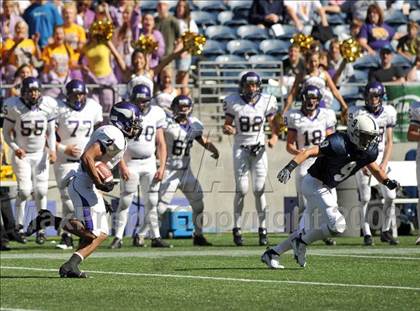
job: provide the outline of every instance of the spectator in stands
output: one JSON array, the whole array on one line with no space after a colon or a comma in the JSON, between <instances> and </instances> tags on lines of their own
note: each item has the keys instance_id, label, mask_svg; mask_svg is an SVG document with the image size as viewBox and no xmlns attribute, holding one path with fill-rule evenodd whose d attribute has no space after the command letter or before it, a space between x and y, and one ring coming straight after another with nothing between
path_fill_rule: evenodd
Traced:
<instances>
[{"instance_id":1,"label":"spectator in stands","mask_svg":"<svg viewBox=\"0 0 420 311\"><path fill-rule=\"evenodd\" d=\"M410 60L410 61L414 59L417 54L420 53L420 36L418 36L419 26L415 21L410 21L407 25L407 35L400 38L398 42L397 49L398 53Z\"/></svg>"},{"instance_id":2,"label":"spectator in stands","mask_svg":"<svg viewBox=\"0 0 420 311\"><path fill-rule=\"evenodd\" d=\"M315 12L319 14L322 26L328 27L328 21L324 9L321 4L319 0L310 1L306 0L299 1L295 0L284 0L284 5L286 8L288 14L299 31L301 31L306 34L310 34L312 30L314 23L314 18Z\"/></svg>"},{"instance_id":3,"label":"spectator in stands","mask_svg":"<svg viewBox=\"0 0 420 311\"><path fill-rule=\"evenodd\" d=\"M350 36L354 38L357 38L360 32L361 28L363 24L363 21L356 19L355 19L351 22L350 27Z\"/></svg>"},{"instance_id":4,"label":"spectator in stands","mask_svg":"<svg viewBox=\"0 0 420 311\"><path fill-rule=\"evenodd\" d=\"M15 23L15 35L13 39L8 39L5 41L1 51L5 73L4 81L10 81L13 77L17 68L24 64L40 65L38 63L41 58L41 51L38 45L39 34L35 34L32 39L28 38L28 26L24 20Z\"/></svg>"},{"instance_id":5,"label":"spectator in stands","mask_svg":"<svg viewBox=\"0 0 420 311\"><path fill-rule=\"evenodd\" d=\"M15 37L15 26L17 22L22 21L23 21L23 17L19 16L16 4L13 0L3 0L3 13L1 17L1 36L3 40L3 43L6 39L11 38Z\"/></svg>"},{"instance_id":6,"label":"spectator in stands","mask_svg":"<svg viewBox=\"0 0 420 311\"><path fill-rule=\"evenodd\" d=\"M302 59L301 54L300 47L297 45L291 44L288 49L288 56L283 62L283 85L285 85L289 88L292 87L296 76L302 74L305 70L304 60Z\"/></svg>"},{"instance_id":7,"label":"spectator in stands","mask_svg":"<svg viewBox=\"0 0 420 311\"><path fill-rule=\"evenodd\" d=\"M333 96L336 98L340 105L344 116L347 111L347 105L337 89L328 72L324 70L320 66L320 51L309 51L305 57L305 71L297 76L286 100L286 104L283 110L283 116L288 111L292 104L292 102L298 98L299 89L309 85L313 85L319 88L323 96L320 106L330 108L333 100Z\"/></svg>"},{"instance_id":8,"label":"spectator in stands","mask_svg":"<svg viewBox=\"0 0 420 311\"><path fill-rule=\"evenodd\" d=\"M348 82L353 75L354 71L352 64L343 59L340 52L340 44L338 39L333 38L330 43L328 53L328 65L327 70L331 77L333 82L338 88L344 83Z\"/></svg>"},{"instance_id":9,"label":"spectator in stands","mask_svg":"<svg viewBox=\"0 0 420 311\"><path fill-rule=\"evenodd\" d=\"M86 34L85 29L81 26L75 23L76 17L76 5L72 2L65 4L62 11L64 23L63 26L65 37L65 43L69 45L77 54L79 54L83 46L86 42Z\"/></svg>"},{"instance_id":10,"label":"spectator in stands","mask_svg":"<svg viewBox=\"0 0 420 311\"><path fill-rule=\"evenodd\" d=\"M130 67L131 65L131 56L134 50L131 45L132 40L134 36L132 31L131 24L131 19L133 12L133 7L131 3L126 3L122 10L122 20L120 26L115 29L112 40L117 50L122 57L126 65ZM119 66L114 67L114 72L119 83L124 82L124 75Z\"/></svg>"},{"instance_id":11,"label":"spectator in stands","mask_svg":"<svg viewBox=\"0 0 420 311\"><path fill-rule=\"evenodd\" d=\"M7 95L7 97L16 96L20 96L20 89L21 85L20 85L23 80L24 79L30 76L34 76L34 73L36 73L36 70L29 64L22 64L16 71L13 82L12 81L13 86L10 90Z\"/></svg>"},{"instance_id":12,"label":"spectator in stands","mask_svg":"<svg viewBox=\"0 0 420 311\"><path fill-rule=\"evenodd\" d=\"M99 2L95 10L95 20L103 20L103 21L107 20L112 21L112 18L110 13L109 4L105 1L101 1L103 2Z\"/></svg>"},{"instance_id":13,"label":"spectator in stands","mask_svg":"<svg viewBox=\"0 0 420 311\"><path fill-rule=\"evenodd\" d=\"M396 82L401 83L405 81L404 76L405 78L404 70L400 67L396 66L392 64L393 53L390 47L385 47L380 50L381 65L379 69L369 71L368 81L390 82Z\"/></svg>"},{"instance_id":14,"label":"spectator in stands","mask_svg":"<svg viewBox=\"0 0 420 311\"><path fill-rule=\"evenodd\" d=\"M367 15L368 7L372 4L378 4L381 9L384 10L386 9L386 1L364 0L360 0L356 1L352 0L346 0L341 3L335 3L331 1L328 5L324 7L324 10L329 13L338 13L342 12L350 15L350 19L352 23L357 22L361 22L366 19Z\"/></svg>"},{"instance_id":15,"label":"spectator in stands","mask_svg":"<svg viewBox=\"0 0 420 311\"><path fill-rule=\"evenodd\" d=\"M159 90L156 95L154 99L154 103L159 106L165 111L168 116L172 116L171 104L174 98L180 94L179 90L174 87L172 70L166 66L161 72L158 79L158 86Z\"/></svg>"},{"instance_id":16,"label":"spectator in stands","mask_svg":"<svg viewBox=\"0 0 420 311\"><path fill-rule=\"evenodd\" d=\"M165 45L165 49L164 56L168 56L173 52L176 41L180 38L180 34L179 23L177 19L169 13L169 5L168 1L159 0L157 6L158 16L156 20L156 27L162 34L164 38Z\"/></svg>"},{"instance_id":17,"label":"spectator in stands","mask_svg":"<svg viewBox=\"0 0 420 311\"><path fill-rule=\"evenodd\" d=\"M163 33L156 28L155 22L155 18L150 14L144 14L142 22L142 29L137 29L134 38L139 38L140 35L152 36L154 40L158 43L158 49L149 56L148 64L150 68L156 67L161 59L165 55L166 43Z\"/></svg>"},{"instance_id":18,"label":"spectator in stands","mask_svg":"<svg viewBox=\"0 0 420 311\"><path fill-rule=\"evenodd\" d=\"M413 66L410 70L407 75L407 81L412 82L420 82L420 54L418 54L415 59L414 65Z\"/></svg>"},{"instance_id":19,"label":"spectator in stands","mask_svg":"<svg viewBox=\"0 0 420 311\"><path fill-rule=\"evenodd\" d=\"M44 71L42 81L49 84L64 84L71 80L70 70L77 67L78 59L78 55L76 55L72 47L65 43L65 35L63 26L56 26L54 30L53 42L45 47L42 53L42 59L44 62ZM45 91L44 94L56 98L61 92L61 88L50 88Z\"/></svg>"},{"instance_id":20,"label":"spectator in stands","mask_svg":"<svg viewBox=\"0 0 420 311\"><path fill-rule=\"evenodd\" d=\"M283 1L269 0L254 0L249 11L248 20L251 24L261 25L269 28L276 24L284 22L284 15L285 11Z\"/></svg>"},{"instance_id":21,"label":"spectator in stands","mask_svg":"<svg viewBox=\"0 0 420 311\"><path fill-rule=\"evenodd\" d=\"M99 35L93 35L89 34L87 43L82 49L79 62L83 75L83 80L88 84L99 84L111 87L117 84L118 82L113 71L112 64L112 56L116 59L117 63L124 63L121 55L119 54L111 40L106 41ZM98 101L102 106L104 114L105 113L109 112L114 102L113 100L117 101L116 94L111 88L101 88L99 89L94 89L93 94L94 99Z\"/></svg>"},{"instance_id":22,"label":"spectator in stands","mask_svg":"<svg viewBox=\"0 0 420 311\"><path fill-rule=\"evenodd\" d=\"M188 80L189 82L189 71L191 66L192 60L192 56L188 52L184 52L176 61L176 67L177 71L176 80L176 84L181 85L181 95L189 95ZM179 23L180 32L181 36L188 31L196 33L199 33L198 27L194 20L190 17L190 8L187 0L181 0L177 2L176 11L176 18L178 19Z\"/></svg>"},{"instance_id":23,"label":"spectator in stands","mask_svg":"<svg viewBox=\"0 0 420 311\"><path fill-rule=\"evenodd\" d=\"M125 22L124 14L127 6L131 7L132 14L130 16L129 24L130 30L134 32L134 30L141 21L141 16L139 4L131 0L117 0L115 5L110 5L109 9L111 18L113 23L116 27L121 27Z\"/></svg>"},{"instance_id":24,"label":"spectator in stands","mask_svg":"<svg viewBox=\"0 0 420 311\"><path fill-rule=\"evenodd\" d=\"M44 48L48 43L49 38L52 37L55 26L63 24L63 20L55 6L46 0L34 0L32 4L24 11L23 17L29 27L29 35L31 36L36 33L40 34L39 44L41 48Z\"/></svg>"},{"instance_id":25,"label":"spectator in stands","mask_svg":"<svg viewBox=\"0 0 420 311\"><path fill-rule=\"evenodd\" d=\"M91 8L92 0L78 0L77 3L77 12L76 23L81 26L85 29L90 29L91 24L94 22L95 18L95 13Z\"/></svg>"},{"instance_id":26,"label":"spectator in stands","mask_svg":"<svg viewBox=\"0 0 420 311\"><path fill-rule=\"evenodd\" d=\"M369 54L374 55L384 47L386 46L390 46L392 40L395 34L395 30L390 26L384 22L384 15L382 10L377 3L369 5L365 22L362 26L360 32L358 36L358 40L360 44Z\"/></svg>"}]
</instances>

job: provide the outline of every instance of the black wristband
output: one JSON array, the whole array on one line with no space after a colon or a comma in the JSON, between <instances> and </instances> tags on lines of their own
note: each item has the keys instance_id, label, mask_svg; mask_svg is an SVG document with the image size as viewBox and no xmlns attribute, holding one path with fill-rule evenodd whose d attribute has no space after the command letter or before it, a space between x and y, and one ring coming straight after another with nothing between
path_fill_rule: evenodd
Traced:
<instances>
[{"instance_id":1,"label":"black wristband","mask_svg":"<svg viewBox=\"0 0 420 311\"><path fill-rule=\"evenodd\" d=\"M392 190L398 187L398 183L394 180L391 180L388 178L384 180L383 183L388 189Z\"/></svg>"},{"instance_id":2,"label":"black wristband","mask_svg":"<svg viewBox=\"0 0 420 311\"><path fill-rule=\"evenodd\" d=\"M285 169L289 170L289 172L292 172L298 165L298 163L293 160L292 160L286 165Z\"/></svg>"}]
</instances>

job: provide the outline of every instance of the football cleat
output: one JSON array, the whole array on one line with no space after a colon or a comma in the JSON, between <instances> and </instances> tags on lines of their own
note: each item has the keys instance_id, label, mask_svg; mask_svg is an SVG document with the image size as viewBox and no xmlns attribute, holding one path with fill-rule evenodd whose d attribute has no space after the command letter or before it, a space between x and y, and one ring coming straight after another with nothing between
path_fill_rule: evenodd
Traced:
<instances>
[{"instance_id":1,"label":"football cleat","mask_svg":"<svg viewBox=\"0 0 420 311\"><path fill-rule=\"evenodd\" d=\"M133 236L132 246L133 245L135 247L146 247L144 236L141 236L137 234Z\"/></svg>"},{"instance_id":2,"label":"football cleat","mask_svg":"<svg viewBox=\"0 0 420 311\"><path fill-rule=\"evenodd\" d=\"M262 246L268 245L267 231L266 228L261 228L261 226L258 230L259 236L259 245Z\"/></svg>"},{"instance_id":3,"label":"football cleat","mask_svg":"<svg viewBox=\"0 0 420 311\"><path fill-rule=\"evenodd\" d=\"M196 246L212 246L212 243L208 242L205 237L201 234L202 235L195 235L194 233L193 241L193 245Z\"/></svg>"},{"instance_id":4,"label":"football cleat","mask_svg":"<svg viewBox=\"0 0 420 311\"><path fill-rule=\"evenodd\" d=\"M325 238L324 240L323 238L323 243L324 241L325 245L330 246L334 246L336 245L336 241L334 239L330 238Z\"/></svg>"},{"instance_id":5,"label":"football cleat","mask_svg":"<svg viewBox=\"0 0 420 311\"><path fill-rule=\"evenodd\" d=\"M38 233L37 231L35 242L40 245L44 244L46 240L45 233L41 231L39 231Z\"/></svg>"},{"instance_id":6,"label":"football cleat","mask_svg":"<svg viewBox=\"0 0 420 311\"><path fill-rule=\"evenodd\" d=\"M280 264L278 259L275 258L280 256L279 255L279 254L274 251L273 249L267 248L265 252L263 253L261 257L261 261L266 264L268 268L275 269L284 269L284 266Z\"/></svg>"},{"instance_id":7,"label":"football cleat","mask_svg":"<svg viewBox=\"0 0 420 311\"><path fill-rule=\"evenodd\" d=\"M114 239L108 248L111 249L116 249L121 248L123 243L122 241L123 240L116 237Z\"/></svg>"},{"instance_id":8,"label":"football cleat","mask_svg":"<svg viewBox=\"0 0 420 311\"><path fill-rule=\"evenodd\" d=\"M416 241L416 245L420 245L420 236L419 236Z\"/></svg>"},{"instance_id":9,"label":"football cleat","mask_svg":"<svg viewBox=\"0 0 420 311\"><path fill-rule=\"evenodd\" d=\"M68 249L72 249L74 245L73 244L73 239L71 235L67 233L63 233L61 236L61 240L60 240L59 244L56 245L56 248L62 249L64 250Z\"/></svg>"},{"instance_id":10,"label":"football cleat","mask_svg":"<svg viewBox=\"0 0 420 311\"><path fill-rule=\"evenodd\" d=\"M374 243L373 239L371 235L365 235L364 238L364 245L367 246L373 246L374 244Z\"/></svg>"},{"instance_id":11,"label":"football cleat","mask_svg":"<svg viewBox=\"0 0 420 311\"><path fill-rule=\"evenodd\" d=\"M293 249L294 253L294 257L297 262L301 267L305 267L306 265L306 243L299 237L297 238L296 238L291 241L291 245Z\"/></svg>"},{"instance_id":12,"label":"football cleat","mask_svg":"<svg viewBox=\"0 0 420 311\"><path fill-rule=\"evenodd\" d=\"M393 237L391 231L382 231L381 234L380 238L382 242L386 242L390 244L391 245L398 245L399 243L399 241Z\"/></svg>"},{"instance_id":13,"label":"football cleat","mask_svg":"<svg viewBox=\"0 0 420 311\"><path fill-rule=\"evenodd\" d=\"M15 239L16 242L24 244L28 242L27 241L25 233L24 234L23 230L18 231L15 235L16 236Z\"/></svg>"},{"instance_id":14,"label":"football cleat","mask_svg":"<svg viewBox=\"0 0 420 311\"><path fill-rule=\"evenodd\" d=\"M167 243L160 238L154 238L151 243L151 247L156 248L171 248L174 246L172 245Z\"/></svg>"},{"instance_id":15,"label":"football cleat","mask_svg":"<svg viewBox=\"0 0 420 311\"><path fill-rule=\"evenodd\" d=\"M59 270L59 274L61 278L86 278L88 277L87 274L81 271L80 270L77 266L73 266L67 262L61 266Z\"/></svg>"},{"instance_id":16,"label":"football cleat","mask_svg":"<svg viewBox=\"0 0 420 311\"><path fill-rule=\"evenodd\" d=\"M243 240L241 232L241 228L237 227L235 229L234 227L232 231L233 235L233 240L236 246L243 246Z\"/></svg>"}]
</instances>

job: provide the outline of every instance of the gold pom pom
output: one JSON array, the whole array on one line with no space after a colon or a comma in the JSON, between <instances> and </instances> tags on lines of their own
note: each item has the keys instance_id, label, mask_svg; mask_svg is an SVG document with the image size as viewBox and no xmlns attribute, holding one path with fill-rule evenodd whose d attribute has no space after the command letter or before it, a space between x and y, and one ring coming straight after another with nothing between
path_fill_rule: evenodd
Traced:
<instances>
[{"instance_id":1,"label":"gold pom pom","mask_svg":"<svg viewBox=\"0 0 420 311\"><path fill-rule=\"evenodd\" d=\"M131 44L134 49L139 49L142 53L147 54L151 54L155 52L158 48L158 43L154 38L153 36L149 35L145 35L141 34L138 40L132 42Z\"/></svg>"},{"instance_id":2,"label":"gold pom pom","mask_svg":"<svg viewBox=\"0 0 420 311\"><path fill-rule=\"evenodd\" d=\"M96 37L102 40L108 41L112 39L113 34L114 30L114 26L112 22L108 20L98 20L100 21L95 21L91 26L89 31L92 37Z\"/></svg>"},{"instance_id":3,"label":"gold pom pom","mask_svg":"<svg viewBox=\"0 0 420 311\"><path fill-rule=\"evenodd\" d=\"M340 43L340 52L342 56L345 60L349 62L353 62L362 55L362 50L360 44L354 38L350 38Z\"/></svg>"},{"instance_id":4,"label":"gold pom pom","mask_svg":"<svg viewBox=\"0 0 420 311\"><path fill-rule=\"evenodd\" d=\"M277 133L275 134L279 135L284 132L287 132L287 127L284 118L283 118L281 113L279 111L274 117L273 122L277 129Z\"/></svg>"},{"instance_id":5,"label":"gold pom pom","mask_svg":"<svg viewBox=\"0 0 420 311\"><path fill-rule=\"evenodd\" d=\"M204 36L193 32L188 31L183 34L181 38L184 46L185 48L190 54L195 55L199 55L203 52L204 46L206 42L206 38Z\"/></svg>"},{"instance_id":6,"label":"gold pom pom","mask_svg":"<svg viewBox=\"0 0 420 311\"><path fill-rule=\"evenodd\" d=\"M303 53L304 53L310 50L311 46L312 42L313 44L314 38L310 35L305 35L302 33L297 33L292 37L291 41L293 45L296 45L300 47Z\"/></svg>"}]
</instances>

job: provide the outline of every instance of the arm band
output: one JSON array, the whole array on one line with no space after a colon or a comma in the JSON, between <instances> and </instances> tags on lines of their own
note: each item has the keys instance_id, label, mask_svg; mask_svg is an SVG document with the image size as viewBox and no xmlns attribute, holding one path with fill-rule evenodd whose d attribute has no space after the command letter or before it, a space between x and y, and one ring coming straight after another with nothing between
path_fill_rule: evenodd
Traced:
<instances>
[{"instance_id":1,"label":"arm band","mask_svg":"<svg viewBox=\"0 0 420 311\"><path fill-rule=\"evenodd\" d=\"M292 160L286 165L285 169L289 170L289 172L292 172L298 165L298 163L293 160Z\"/></svg>"}]
</instances>

